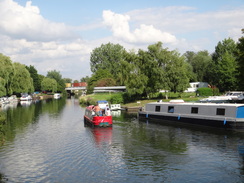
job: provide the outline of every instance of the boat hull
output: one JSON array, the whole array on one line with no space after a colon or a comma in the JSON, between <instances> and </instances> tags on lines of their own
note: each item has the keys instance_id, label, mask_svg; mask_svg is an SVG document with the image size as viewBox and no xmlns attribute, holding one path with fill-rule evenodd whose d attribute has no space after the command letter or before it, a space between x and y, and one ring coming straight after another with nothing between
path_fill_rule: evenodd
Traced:
<instances>
[{"instance_id":1,"label":"boat hull","mask_svg":"<svg viewBox=\"0 0 244 183\"><path fill-rule=\"evenodd\" d=\"M139 111L138 114L139 119L146 119L147 121L150 120L150 121L165 124L163 123L172 124L177 124L181 123L195 125L199 125L215 127L219 128L236 129L244 130L244 121L239 121L235 119L227 118L218 119L210 118L206 117L200 118L184 115L177 114L175 115L158 114L148 113L143 111Z\"/></svg>"},{"instance_id":2,"label":"boat hull","mask_svg":"<svg viewBox=\"0 0 244 183\"><path fill-rule=\"evenodd\" d=\"M94 116L91 118L85 115L84 118L84 123L91 126L96 127L111 127L113 123L112 122L112 116Z\"/></svg>"}]
</instances>

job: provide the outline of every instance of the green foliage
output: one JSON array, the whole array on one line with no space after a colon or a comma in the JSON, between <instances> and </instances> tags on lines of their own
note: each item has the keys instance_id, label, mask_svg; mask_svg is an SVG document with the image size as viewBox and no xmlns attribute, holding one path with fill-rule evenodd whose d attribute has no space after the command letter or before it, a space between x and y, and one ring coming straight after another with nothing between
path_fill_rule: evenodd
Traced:
<instances>
[{"instance_id":1,"label":"green foliage","mask_svg":"<svg viewBox=\"0 0 244 183\"><path fill-rule=\"evenodd\" d=\"M110 99L110 103L113 104L120 104L124 103L123 94L124 93L118 93L113 95L112 95Z\"/></svg>"},{"instance_id":2,"label":"green foliage","mask_svg":"<svg viewBox=\"0 0 244 183\"><path fill-rule=\"evenodd\" d=\"M34 91L33 80L30 75L29 71L26 69L25 65L15 62L14 65L15 70L15 74L13 80L11 84L11 87L13 91L13 93L19 94L22 93L33 93Z\"/></svg>"},{"instance_id":3,"label":"green foliage","mask_svg":"<svg viewBox=\"0 0 244 183\"><path fill-rule=\"evenodd\" d=\"M200 51L196 53L194 52L187 52L183 55L186 57L187 61L192 67L192 71L194 74L190 73L192 74L190 80L195 81L206 81L208 78L208 70L212 61L211 55L206 50L204 51ZM195 79L194 77L195 74Z\"/></svg>"},{"instance_id":4,"label":"green foliage","mask_svg":"<svg viewBox=\"0 0 244 183\"><path fill-rule=\"evenodd\" d=\"M213 54L213 63L211 67L211 71L212 83L217 86L220 90L222 92L226 90L235 90L237 89L237 85L238 67L236 59L237 47L236 43L231 39L229 37L229 39L222 40L224 41L217 43L219 44L215 47L215 51Z\"/></svg>"},{"instance_id":5,"label":"green foliage","mask_svg":"<svg viewBox=\"0 0 244 183\"><path fill-rule=\"evenodd\" d=\"M50 78L56 80L57 84L57 90L55 91L62 92L63 92L66 86L65 87L65 82L62 78L62 76L59 71L54 70L52 71L48 71L47 76L47 78Z\"/></svg>"},{"instance_id":6,"label":"green foliage","mask_svg":"<svg viewBox=\"0 0 244 183\"><path fill-rule=\"evenodd\" d=\"M98 80L95 85L98 87L112 86L116 86L116 81L114 79L110 78L104 78L99 80Z\"/></svg>"},{"instance_id":7,"label":"green foliage","mask_svg":"<svg viewBox=\"0 0 244 183\"><path fill-rule=\"evenodd\" d=\"M65 84L66 83L72 83L72 79L70 78L63 78Z\"/></svg>"},{"instance_id":8,"label":"green foliage","mask_svg":"<svg viewBox=\"0 0 244 183\"><path fill-rule=\"evenodd\" d=\"M213 90L210 88L198 88L197 90L197 94L200 96L213 96Z\"/></svg>"},{"instance_id":9,"label":"green foliage","mask_svg":"<svg viewBox=\"0 0 244 183\"><path fill-rule=\"evenodd\" d=\"M12 62L9 57L5 56L4 55L0 53L0 78L4 79L4 83L2 80L1 83L5 88L6 90L6 94L4 95L8 94L6 95L11 95L13 92L11 86L11 84L13 80L15 73L15 69ZM2 91L4 90L2 89L1 89Z\"/></svg>"},{"instance_id":10,"label":"green foliage","mask_svg":"<svg viewBox=\"0 0 244 183\"><path fill-rule=\"evenodd\" d=\"M184 57L179 54L178 52L174 51L172 51L167 64L165 68L167 81L167 85L166 89L168 89L176 93L177 92L182 92L187 89L187 88L189 85L189 80L186 73L187 73L186 68L186 64L184 61Z\"/></svg>"},{"instance_id":11,"label":"green foliage","mask_svg":"<svg viewBox=\"0 0 244 183\"><path fill-rule=\"evenodd\" d=\"M239 73L238 78L238 89L242 91L244 91L244 36L242 36L239 40L237 44L237 55L238 69ZM244 29L242 29L242 33L244 34Z\"/></svg>"},{"instance_id":12,"label":"green foliage","mask_svg":"<svg viewBox=\"0 0 244 183\"><path fill-rule=\"evenodd\" d=\"M7 95L6 94L6 89L4 83L5 85L5 80L4 79L0 77L0 97Z\"/></svg>"},{"instance_id":13,"label":"green foliage","mask_svg":"<svg viewBox=\"0 0 244 183\"><path fill-rule=\"evenodd\" d=\"M30 65L29 68L27 65L26 68L29 72L31 77L33 80L34 91L41 91L41 82L37 71L34 66Z\"/></svg>"},{"instance_id":14,"label":"green foliage","mask_svg":"<svg viewBox=\"0 0 244 183\"><path fill-rule=\"evenodd\" d=\"M91 77L87 76L82 78L81 77L80 82L88 82L90 78Z\"/></svg>"},{"instance_id":15,"label":"green foliage","mask_svg":"<svg viewBox=\"0 0 244 183\"><path fill-rule=\"evenodd\" d=\"M51 91L53 93L57 92L57 81L54 79L48 78L44 78L41 84L41 89L44 91Z\"/></svg>"},{"instance_id":16,"label":"green foliage","mask_svg":"<svg viewBox=\"0 0 244 183\"><path fill-rule=\"evenodd\" d=\"M99 47L94 49L91 54L90 59L91 72L95 73L100 69L106 69L112 74L113 78L117 78L119 72L117 71L121 68L118 66L123 59L124 56L126 52L124 48L121 45L117 44L107 43L109 44L103 44Z\"/></svg>"}]
</instances>

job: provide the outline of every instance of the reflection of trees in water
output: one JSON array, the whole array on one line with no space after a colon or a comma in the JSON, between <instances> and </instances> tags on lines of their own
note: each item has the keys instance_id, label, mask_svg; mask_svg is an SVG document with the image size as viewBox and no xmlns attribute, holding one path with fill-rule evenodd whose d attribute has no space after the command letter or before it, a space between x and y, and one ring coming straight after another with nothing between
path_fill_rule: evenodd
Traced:
<instances>
[{"instance_id":1,"label":"reflection of trees in water","mask_svg":"<svg viewBox=\"0 0 244 183\"><path fill-rule=\"evenodd\" d=\"M123 155L126 163L129 167L134 168L139 168L137 167L146 168L152 168L156 171L162 169L167 165L167 159L166 159L169 154L181 154L187 151L187 144L184 139L179 138L177 135L178 133L176 129L168 129L156 128L152 127L152 128L148 127L145 123L139 123L133 122L128 125L124 126L123 131ZM135 164L140 165L142 166L134 166Z\"/></svg>"},{"instance_id":2,"label":"reflection of trees in water","mask_svg":"<svg viewBox=\"0 0 244 183\"><path fill-rule=\"evenodd\" d=\"M0 111L0 146L4 141L4 134L3 127L6 121L6 114L2 111Z\"/></svg>"},{"instance_id":3,"label":"reflection of trees in water","mask_svg":"<svg viewBox=\"0 0 244 183\"><path fill-rule=\"evenodd\" d=\"M7 180L4 175L0 172L0 183L5 183L6 180L7 182Z\"/></svg>"},{"instance_id":4,"label":"reflection of trees in water","mask_svg":"<svg viewBox=\"0 0 244 183\"><path fill-rule=\"evenodd\" d=\"M7 117L5 126L3 124L2 130L5 135L5 139L9 141L12 141L15 137L16 133L25 130L25 129L29 124L38 122L39 116L44 113L54 114L57 115L61 112L65 105L65 99L63 98L64 99L54 100L45 100L34 103L28 106L24 106L18 105L18 107L14 108L10 108L5 111Z\"/></svg>"}]
</instances>

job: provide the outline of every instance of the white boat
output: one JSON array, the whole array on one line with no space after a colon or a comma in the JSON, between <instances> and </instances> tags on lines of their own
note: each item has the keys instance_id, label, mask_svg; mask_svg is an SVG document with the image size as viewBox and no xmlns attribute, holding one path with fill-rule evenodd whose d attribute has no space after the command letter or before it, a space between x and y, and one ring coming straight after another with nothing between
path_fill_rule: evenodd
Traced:
<instances>
[{"instance_id":1,"label":"white boat","mask_svg":"<svg viewBox=\"0 0 244 183\"><path fill-rule=\"evenodd\" d=\"M32 99L31 95L26 94L22 94L21 98L20 96L20 101L27 101L32 100Z\"/></svg>"},{"instance_id":2,"label":"white boat","mask_svg":"<svg viewBox=\"0 0 244 183\"><path fill-rule=\"evenodd\" d=\"M120 110L121 110L121 105L119 104L111 104L110 107L111 111Z\"/></svg>"},{"instance_id":3,"label":"white boat","mask_svg":"<svg viewBox=\"0 0 244 183\"><path fill-rule=\"evenodd\" d=\"M138 112L138 118L144 118L148 120L153 119L158 119L160 123L168 122L171 124L177 124L174 122L179 122L192 124L203 125L218 127L238 129L244 129L244 104L233 104L227 103L223 104L209 103L197 103L175 102L155 102L146 104L145 109Z\"/></svg>"},{"instance_id":4,"label":"white boat","mask_svg":"<svg viewBox=\"0 0 244 183\"><path fill-rule=\"evenodd\" d=\"M60 99L61 98L61 94L59 93L55 93L54 95L54 99Z\"/></svg>"},{"instance_id":5,"label":"white boat","mask_svg":"<svg viewBox=\"0 0 244 183\"><path fill-rule=\"evenodd\" d=\"M244 92L240 91L229 91L231 92L227 92L225 95L221 96L211 96L207 98L202 99L199 101L204 102L211 102L224 101L239 100L243 100L244 98Z\"/></svg>"}]
</instances>

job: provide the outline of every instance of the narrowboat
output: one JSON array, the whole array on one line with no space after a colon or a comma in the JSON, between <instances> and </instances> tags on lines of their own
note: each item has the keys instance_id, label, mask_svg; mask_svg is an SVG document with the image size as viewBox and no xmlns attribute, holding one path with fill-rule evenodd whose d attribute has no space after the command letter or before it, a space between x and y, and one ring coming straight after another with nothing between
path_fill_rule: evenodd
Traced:
<instances>
[{"instance_id":1,"label":"narrowboat","mask_svg":"<svg viewBox=\"0 0 244 183\"><path fill-rule=\"evenodd\" d=\"M92 126L93 127L107 127L112 126L112 118L111 113L109 107L105 107L107 108L101 110L99 115L96 115L93 109L94 107L95 106L91 105L87 107L86 108L84 118L84 123Z\"/></svg>"},{"instance_id":2,"label":"narrowboat","mask_svg":"<svg viewBox=\"0 0 244 183\"><path fill-rule=\"evenodd\" d=\"M157 119L157 122L161 123L166 122L172 124L177 124L178 122L191 124L198 125L204 125L209 126L226 128L233 129L244 129L244 104L222 103L190 103L179 100L176 100L172 102L154 102L146 104L144 109L141 109L138 113L139 119Z\"/></svg>"}]
</instances>

